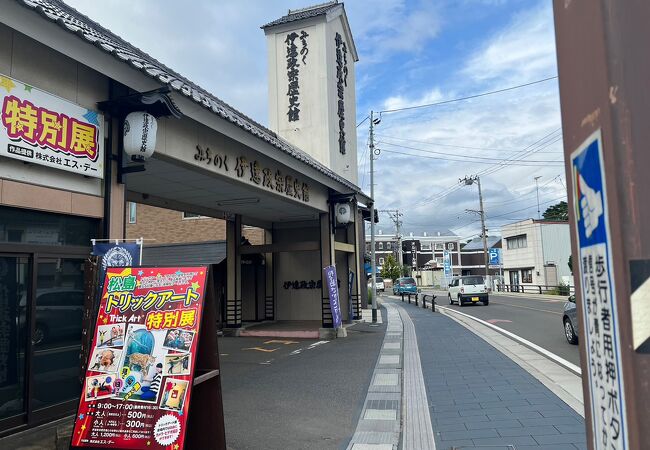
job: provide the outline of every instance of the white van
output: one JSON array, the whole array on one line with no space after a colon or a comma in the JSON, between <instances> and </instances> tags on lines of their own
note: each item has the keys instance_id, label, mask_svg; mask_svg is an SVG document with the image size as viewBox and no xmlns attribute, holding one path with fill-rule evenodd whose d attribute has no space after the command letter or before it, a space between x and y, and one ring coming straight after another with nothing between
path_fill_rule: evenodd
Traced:
<instances>
[{"instance_id":1,"label":"white van","mask_svg":"<svg viewBox=\"0 0 650 450\"><path fill-rule=\"evenodd\" d=\"M482 276L474 275L469 276L462 276L453 279L449 286L448 293L449 303L452 304L456 301L461 307L465 303L475 303L482 302L486 307L489 303L488 289Z\"/></svg>"}]
</instances>

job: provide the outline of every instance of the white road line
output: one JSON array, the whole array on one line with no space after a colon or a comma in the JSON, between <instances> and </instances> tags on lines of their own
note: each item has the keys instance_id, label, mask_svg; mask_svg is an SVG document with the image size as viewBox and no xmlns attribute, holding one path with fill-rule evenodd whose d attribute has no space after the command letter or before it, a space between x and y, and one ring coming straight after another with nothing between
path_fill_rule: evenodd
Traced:
<instances>
[{"instance_id":1,"label":"white road line","mask_svg":"<svg viewBox=\"0 0 650 450\"><path fill-rule=\"evenodd\" d=\"M461 312L451 308L440 306L439 308L471 319L476 321L505 335L510 338L526 346L550 359L577 375L581 376L582 374L581 368L572 363L537 345L527 340L504 329L470 315Z\"/></svg>"}]
</instances>

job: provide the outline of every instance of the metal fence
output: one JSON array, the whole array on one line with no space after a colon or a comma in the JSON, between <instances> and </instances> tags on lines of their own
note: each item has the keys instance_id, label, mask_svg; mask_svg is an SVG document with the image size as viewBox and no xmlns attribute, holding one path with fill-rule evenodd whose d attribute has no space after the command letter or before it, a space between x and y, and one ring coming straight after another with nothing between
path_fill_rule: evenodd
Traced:
<instances>
[{"instance_id":1,"label":"metal fence","mask_svg":"<svg viewBox=\"0 0 650 450\"><path fill-rule=\"evenodd\" d=\"M557 295L562 296L566 296L573 295L575 292L574 286L562 285L553 286L545 285L521 284L513 285L515 284L502 284L496 286L498 292L528 293Z\"/></svg>"}]
</instances>

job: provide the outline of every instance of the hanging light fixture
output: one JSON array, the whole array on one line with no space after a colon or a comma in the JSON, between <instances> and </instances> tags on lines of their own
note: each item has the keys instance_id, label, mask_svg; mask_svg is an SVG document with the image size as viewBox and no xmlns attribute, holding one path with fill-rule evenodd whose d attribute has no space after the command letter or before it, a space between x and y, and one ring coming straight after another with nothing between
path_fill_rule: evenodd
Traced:
<instances>
[{"instance_id":1,"label":"hanging light fixture","mask_svg":"<svg viewBox=\"0 0 650 450\"><path fill-rule=\"evenodd\" d=\"M157 122L154 116L146 112L139 111L129 113L124 120L124 131L123 142L124 152L128 155L135 161L143 161L154 153L156 144Z\"/></svg>"}]
</instances>

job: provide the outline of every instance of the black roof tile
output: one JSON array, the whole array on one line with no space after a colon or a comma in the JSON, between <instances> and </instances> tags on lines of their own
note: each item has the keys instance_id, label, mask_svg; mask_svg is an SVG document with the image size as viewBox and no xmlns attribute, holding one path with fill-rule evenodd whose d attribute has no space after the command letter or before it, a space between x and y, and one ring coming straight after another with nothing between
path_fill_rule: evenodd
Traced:
<instances>
[{"instance_id":1,"label":"black roof tile","mask_svg":"<svg viewBox=\"0 0 650 450\"><path fill-rule=\"evenodd\" d=\"M158 61L60 0L15 0L21 4L36 11L49 20L57 23L63 28L140 71L157 81L208 109L215 114L263 140L285 153L319 171L331 179L340 183L355 192L362 193L360 188L337 174L298 148L281 138L277 134L261 125L189 80Z\"/></svg>"}]
</instances>

